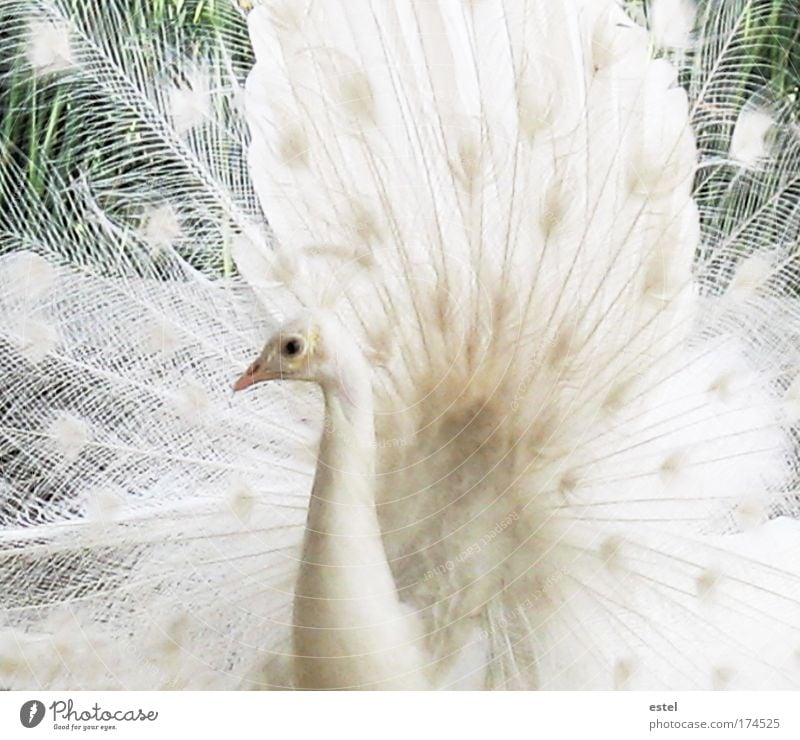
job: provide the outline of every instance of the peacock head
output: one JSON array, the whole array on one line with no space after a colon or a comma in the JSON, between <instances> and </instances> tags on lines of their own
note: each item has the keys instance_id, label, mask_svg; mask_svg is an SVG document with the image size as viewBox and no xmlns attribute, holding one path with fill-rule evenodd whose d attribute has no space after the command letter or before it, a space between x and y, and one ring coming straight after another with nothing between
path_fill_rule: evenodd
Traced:
<instances>
[{"instance_id":1,"label":"peacock head","mask_svg":"<svg viewBox=\"0 0 800 740\"><path fill-rule=\"evenodd\" d=\"M322 323L317 317L306 316L286 323L271 336L256 359L237 380L233 388L235 392L260 382L275 380L299 380L320 382L323 378L327 356L324 347Z\"/></svg>"},{"instance_id":2,"label":"peacock head","mask_svg":"<svg viewBox=\"0 0 800 740\"><path fill-rule=\"evenodd\" d=\"M256 359L237 380L233 387L234 391L242 390L260 382L274 380L298 380L318 383L325 389L343 389L349 393L352 385L368 383L369 369L358 343L335 317L327 311L316 310L308 312L284 324L271 336Z\"/></svg>"}]
</instances>

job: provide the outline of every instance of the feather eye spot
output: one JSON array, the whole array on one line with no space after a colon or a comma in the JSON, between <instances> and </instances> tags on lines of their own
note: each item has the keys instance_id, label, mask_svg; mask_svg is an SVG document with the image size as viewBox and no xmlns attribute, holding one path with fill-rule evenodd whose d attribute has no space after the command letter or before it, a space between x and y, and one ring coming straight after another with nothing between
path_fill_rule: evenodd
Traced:
<instances>
[{"instance_id":1,"label":"feather eye spot","mask_svg":"<svg viewBox=\"0 0 800 740\"><path fill-rule=\"evenodd\" d=\"M555 176L549 184L545 187L539 210L539 223L545 237L549 238L558 227L565 222L568 214L571 195L567 177Z\"/></svg>"},{"instance_id":2,"label":"feather eye spot","mask_svg":"<svg viewBox=\"0 0 800 740\"><path fill-rule=\"evenodd\" d=\"M622 552L625 545L623 538L617 535L611 535L604 540L600 545L598 549L598 556L606 568L612 572L619 572L622 568L623 555Z\"/></svg>"},{"instance_id":3,"label":"feather eye spot","mask_svg":"<svg viewBox=\"0 0 800 740\"><path fill-rule=\"evenodd\" d=\"M633 390L633 383L629 380L616 383L603 400L602 407L607 413L616 413L623 408L628 400L632 396Z\"/></svg>"},{"instance_id":4,"label":"feather eye spot","mask_svg":"<svg viewBox=\"0 0 800 740\"><path fill-rule=\"evenodd\" d=\"M79 456L90 440L90 432L88 424L82 419L72 415L64 414L53 420L48 427L48 434L57 452L66 463L74 462Z\"/></svg>"},{"instance_id":5,"label":"feather eye spot","mask_svg":"<svg viewBox=\"0 0 800 740\"><path fill-rule=\"evenodd\" d=\"M232 487L229 498L229 506L231 511L234 515L242 524L246 524L251 520L257 501L257 497L255 492L250 485L242 481L236 481Z\"/></svg>"},{"instance_id":6,"label":"feather eye spot","mask_svg":"<svg viewBox=\"0 0 800 740\"><path fill-rule=\"evenodd\" d=\"M180 652L182 648L187 642L190 625L190 621L188 615L184 614L180 614L171 618L163 627L161 646L166 658L173 657Z\"/></svg>"},{"instance_id":7,"label":"feather eye spot","mask_svg":"<svg viewBox=\"0 0 800 740\"><path fill-rule=\"evenodd\" d=\"M87 521L102 528L118 519L122 510L125 495L123 491L115 487L92 491L87 497L84 513Z\"/></svg>"},{"instance_id":8,"label":"feather eye spot","mask_svg":"<svg viewBox=\"0 0 800 740\"><path fill-rule=\"evenodd\" d=\"M764 162L770 153L770 135L774 128L776 123L772 115L768 111L758 108L745 108L740 114L734 127L730 145L730 156L733 161L743 168L754 169Z\"/></svg>"},{"instance_id":9,"label":"feather eye spot","mask_svg":"<svg viewBox=\"0 0 800 740\"><path fill-rule=\"evenodd\" d=\"M367 205L360 201L351 200L351 223L357 239L363 243L368 244L372 244L380 239L380 228L373 212Z\"/></svg>"},{"instance_id":10,"label":"feather eye spot","mask_svg":"<svg viewBox=\"0 0 800 740\"><path fill-rule=\"evenodd\" d=\"M557 98L552 92L526 84L521 84L518 91L517 104L519 126L529 144L534 141L539 134L552 126L556 118Z\"/></svg>"},{"instance_id":11,"label":"feather eye spot","mask_svg":"<svg viewBox=\"0 0 800 740\"><path fill-rule=\"evenodd\" d=\"M768 283L773 271L772 262L760 255L756 254L743 261L737 269L728 291L731 296L739 300L744 300L756 294L760 288Z\"/></svg>"},{"instance_id":12,"label":"feather eye spot","mask_svg":"<svg viewBox=\"0 0 800 740\"><path fill-rule=\"evenodd\" d=\"M175 397L175 403L178 414L185 421L190 424L195 426L201 424L212 403L205 387L195 380L190 380L185 382L184 387L179 390Z\"/></svg>"},{"instance_id":13,"label":"feather eye spot","mask_svg":"<svg viewBox=\"0 0 800 740\"><path fill-rule=\"evenodd\" d=\"M517 113L520 131L523 139L528 145L534 144L540 135L552 129L564 112L565 105L564 90L565 81L563 71L554 59L545 54L539 55L527 55L523 57L517 79Z\"/></svg>"},{"instance_id":14,"label":"feather eye spot","mask_svg":"<svg viewBox=\"0 0 800 740\"><path fill-rule=\"evenodd\" d=\"M695 592L698 598L705 600L713 598L717 591L721 575L715 568L706 568L698 575L695 581Z\"/></svg>"},{"instance_id":15,"label":"feather eye spot","mask_svg":"<svg viewBox=\"0 0 800 740\"><path fill-rule=\"evenodd\" d=\"M142 238L150 247L151 256L157 257L172 246L182 235L182 228L180 218L175 208L170 203L163 203L145 210L141 231Z\"/></svg>"},{"instance_id":16,"label":"feather eye spot","mask_svg":"<svg viewBox=\"0 0 800 740\"><path fill-rule=\"evenodd\" d=\"M556 334L555 338L549 346L546 357L546 364L552 370L568 365L569 361L573 354L576 347L575 332L569 327L562 327Z\"/></svg>"},{"instance_id":17,"label":"feather eye spot","mask_svg":"<svg viewBox=\"0 0 800 740\"><path fill-rule=\"evenodd\" d=\"M613 676L613 681L615 690L623 690L629 687L631 681L637 670L637 662L635 658L623 658L616 661L614 665Z\"/></svg>"},{"instance_id":18,"label":"feather eye spot","mask_svg":"<svg viewBox=\"0 0 800 740\"><path fill-rule=\"evenodd\" d=\"M30 24L28 31L27 58L35 74L45 74L61 72L73 68L75 61L69 26L64 23L55 23L44 21L38 21Z\"/></svg>"},{"instance_id":19,"label":"feather eye spot","mask_svg":"<svg viewBox=\"0 0 800 740\"><path fill-rule=\"evenodd\" d=\"M178 134L184 134L203 125L211 118L212 112L211 87L210 76L206 70L194 69L187 76L187 80L181 84L173 87L170 91L169 102L173 123Z\"/></svg>"},{"instance_id":20,"label":"feather eye spot","mask_svg":"<svg viewBox=\"0 0 800 740\"><path fill-rule=\"evenodd\" d=\"M50 354L56 350L60 342L60 336L56 327L45 321L24 316L14 321L9 322L16 343L22 355L31 363L37 364Z\"/></svg>"},{"instance_id":21,"label":"feather eye spot","mask_svg":"<svg viewBox=\"0 0 800 740\"><path fill-rule=\"evenodd\" d=\"M733 513L733 519L736 526L739 531L749 531L759 526L769 519L767 509L762 501L758 498L753 497L752 499L747 499L738 503Z\"/></svg>"},{"instance_id":22,"label":"feather eye spot","mask_svg":"<svg viewBox=\"0 0 800 740\"><path fill-rule=\"evenodd\" d=\"M734 371L728 371L722 373L711 382L708 387L708 393L713 396L718 400L724 403L729 403L732 399L736 378Z\"/></svg>"},{"instance_id":23,"label":"feather eye spot","mask_svg":"<svg viewBox=\"0 0 800 740\"><path fill-rule=\"evenodd\" d=\"M356 70L345 74L339 79L339 94L343 105L350 115L362 122L373 126L376 122L375 98L371 83L366 73L360 70Z\"/></svg>"},{"instance_id":24,"label":"feather eye spot","mask_svg":"<svg viewBox=\"0 0 800 740\"><path fill-rule=\"evenodd\" d=\"M642 286L642 295L645 300L654 302L660 306L673 300L680 291L682 283L674 266L671 262L670 257L666 252L651 256L643 271ZM674 251L683 251L681 247L676 246Z\"/></svg>"},{"instance_id":25,"label":"feather eye spot","mask_svg":"<svg viewBox=\"0 0 800 740\"><path fill-rule=\"evenodd\" d=\"M558 483L558 489L561 494L566 496L575 492L579 485L580 480L577 473L574 471L566 471L560 476Z\"/></svg>"},{"instance_id":26,"label":"feather eye spot","mask_svg":"<svg viewBox=\"0 0 800 740\"><path fill-rule=\"evenodd\" d=\"M279 134L277 148L278 154L281 160L288 166L292 168L304 168L309 166L309 141L306 132L302 126L298 125L292 125L284 128Z\"/></svg>"},{"instance_id":27,"label":"feather eye spot","mask_svg":"<svg viewBox=\"0 0 800 740\"><path fill-rule=\"evenodd\" d=\"M736 671L728 665L720 665L713 668L711 674L711 685L713 690L725 690L731 685L736 675Z\"/></svg>"},{"instance_id":28,"label":"feather eye spot","mask_svg":"<svg viewBox=\"0 0 800 740\"><path fill-rule=\"evenodd\" d=\"M688 464L687 453L681 449L670 454L660 464L658 470L658 474L660 478L664 483L669 484L673 483L682 475Z\"/></svg>"},{"instance_id":29,"label":"feather eye spot","mask_svg":"<svg viewBox=\"0 0 800 740\"><path fill-rule=\"evenodd\" d=\"M53 267L46 259L32 252L25 251L11 255L0 275L0 284L4 297L29 303L33 302L41 298L52 289L56 279L56 273Z\"/></svg>"}]
</instances>

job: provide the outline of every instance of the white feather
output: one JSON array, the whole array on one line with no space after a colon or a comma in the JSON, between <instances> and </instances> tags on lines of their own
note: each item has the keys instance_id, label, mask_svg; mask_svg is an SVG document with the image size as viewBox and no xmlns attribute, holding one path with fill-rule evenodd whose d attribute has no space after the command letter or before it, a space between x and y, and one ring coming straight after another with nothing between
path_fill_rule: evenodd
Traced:
<instances>
[{"instance_id":1,"label":"white feather","mask_svg":"<svg viewBox=\"0 0 800 740\"><path fill-rule=\"evenodd\" d=\"M201 68L191 70L185 83L173 87L170 93L170 110L176 131L180 134L184 134L192 129L203 125L209 121L212 115L211 110L210 75Z\"/></svg>"},{"instance_id":2,"label":"white feather","mask_svg":"<svg viewBox=\"0 0 800 740\"><path fill-rule=\"evenodd\" d=\"M767 157L769 153L767 139L769 133L775 125L775 121L772 115L765 110L745 108L741 112L736 123L731 141L730 152L732 158L743 167L755 167Z\"/></svg>"},{"instance_id":3,"label":"white feather","mask_svg":"<svg viewBox=\"0 0 800 740\"><path fill-rule=\"evenodd\" d=\"M145 212L142 230L142 236L150 248L152 256L158 256L165 250L173 246L180 237L182 233L180 218L174 207L169 204L163 204L149 209Z\"/></svg>"},{"instance_id":4,"label":"white feather","mask_svg":"<svg viewBox=\"0 0 800 740\"><path fill-rule=\"evenodd\" d=\"M677 49L684 49L690 46L696 23L697 11L697 3L693 0L653 0L650 6L649 14L650 18L650 29L656 46Z\"/></svg>"},{"instance_id":5,"label":"white feather","mask_svg":"<svg viewBox=\"0 0 800 740\"><path fill-rule=\"evenodd\" d=\"M58 329L53 325L45 320L34 318L30 316L18 315L16 316L7 316L6 336L13 342L24 357L30 362L35 364L40 362L58 346L60 339Z\"/></svg>"},{"instance_id":6,"label":"white feather","mask_svg":"<svg viewBox=\"0 0 800 740\"><path fill-rule=\"evenodd\" d=\"M69 25L63 22L47 22L35 21L30 24L28 33L27 54L28 60L35 74L42 74L62 72L73 66L74 62Z\"/></svg>"},{"instance_id":7,"label":"white feather","mask_svg":"<svg viewBox=\"0 0 800 740\"><path fill-rule=\"evenodd\" d=\"M13 255L6 265L6 269L0 275L2 282L2 291L6 300L28 304L34 303L41 298L54 286L54 271L49 263L40 256L30 252L22 252Z\"/></svg>"},{"instance_id":8,"label":"white feather","mask_svg":"<svg viewBox=\"0 0 800 740\"><path fill-rule=\"evenodd\" d=\"M72 462L77 458L90 439L90 432L86 424L82 419L69 415L62 414L51 422L47 430L47 434L52 440L58 452L66 463Z\"/></svg>"}]
</instances>

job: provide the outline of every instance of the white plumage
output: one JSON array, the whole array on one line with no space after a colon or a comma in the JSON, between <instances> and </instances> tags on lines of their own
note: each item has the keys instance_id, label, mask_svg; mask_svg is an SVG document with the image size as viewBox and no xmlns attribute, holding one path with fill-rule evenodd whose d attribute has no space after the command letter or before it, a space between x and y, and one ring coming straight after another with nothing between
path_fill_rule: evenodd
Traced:
<instances>
[{"instance_id":1,"label":"white plumage","mask_svg":"<svg viewBox=\"0 0 800 740\"><path fill-rule=\"evenodd\" d=\"M11 687L128 688L788 688L800 684L800 529L796 521L797 320L795 272L797 143L786 128L779 153L754 147L767 130L746 121L740 92L726 83L738 68L738 46L703 38L693 4L681 3L675 27L659 11L656 45L679 48L680 57L655 56L648 31L607 0L428 2L274 0L257 7L247 19L256 61L246 84L247 171L270 228L264 227L234 149L243 136L215 103L242 97L222 64L190 90L134 84L93 57L99 47L71 34L76 102L90 100L91 69L128 99L128 116L151 125L138 166L154 170L118 184L93 171L74 187L93 241L90 259L73 260L57 215L30 208L0 216L17 253L0 258L4 400L1 408L0 683ZM230 385L270 335L276 336L244 377L311 381L262 384L230 398ZM744 4L729 2L718 21L734 41ZM280 360L285 335L301 342L303 364ZM212 276L220 246L225 270L235 261L238 278ZM58 23L58 2L40 2L41 22ZM678 84L676 63L691 65L690 96ZM153 149L174 164L152 164Z\"/></svg>"}]
</instances>

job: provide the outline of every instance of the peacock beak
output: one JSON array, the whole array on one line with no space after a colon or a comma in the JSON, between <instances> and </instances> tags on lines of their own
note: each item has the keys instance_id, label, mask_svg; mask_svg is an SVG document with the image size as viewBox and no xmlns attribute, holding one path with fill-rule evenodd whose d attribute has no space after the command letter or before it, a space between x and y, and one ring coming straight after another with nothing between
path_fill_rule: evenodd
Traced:
<instances>
[{"instance_id":1,"label":"peacock beak","mask_svg":"<svg viewBox=\"0 0 800 740\"><path fill-rule=\"evenodd\" d=\"M257 383L279 378L280 374L265 368L260 358L252 363L242 375L238 378L233 387L234 392L243 390Z\"/></svg>"}]
</instances>

